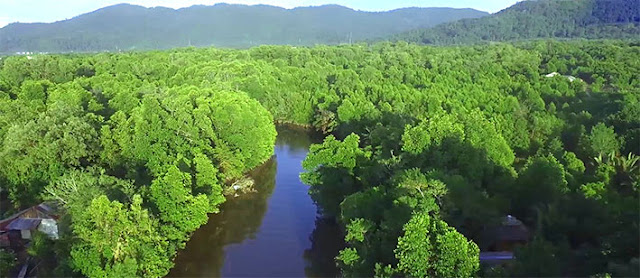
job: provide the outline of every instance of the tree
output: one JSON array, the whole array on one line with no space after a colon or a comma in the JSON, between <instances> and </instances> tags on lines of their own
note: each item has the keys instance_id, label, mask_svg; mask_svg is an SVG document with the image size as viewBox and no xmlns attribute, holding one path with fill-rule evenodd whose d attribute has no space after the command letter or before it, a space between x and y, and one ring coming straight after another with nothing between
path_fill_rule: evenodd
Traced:
<instances>
[{"instance_id":1,"label":"tree","mask_svg":"<svg viewBox=\"0 0 640 278\"><path fill-rule=\"evenodd\" d=\"M158 217L162 225L160 229L162 233L167 239L181 243L183 241L187 239L188 235L199 227L207 222L208 218L207 213L211 212L211 207L206 195L202 194L195 196L191 195L189 188L191 184L191 177L174 166L169 166L167 173L163 176L153 181L150 187L150 199L154 206L158 211Z\"/></svg>"},{"instance_id":2,"label":"tree","mask_svg":"<svg viewBox=\"0 0 640 278\"><path fill-rule=\"evenodd\" d=\"M141 208L142 198L138 195L134 196L133 201L129 209L117 201L110 202L106 196L102 195L92 201L84 213L73 217L74 227L73 231L79 240L73 245L71 252L71 263L76 270L89 277L121 277L126 276L159 277L167 274L172 264L168 259L171 255L167 250L167 245L163 238L158 232L158 223L151 218L146 210Z\"/></svg>"},{"instance_id":3,"label":"tree","mask_svg":"<svg viewBox=\"0 0 640 278\"><path fill-rule=\"evenodd\" d=\"M336 216L339 215L339 206L344 198L356 190L357 186L354 170L359 162L367 159L372 153L359 148L360 136L352 134L342 141L336 140L332 134L326 137L322 145L312 145L309 152L302 165L306 172L300 174L302 181L311 186L310 193L315 202L317 202L327 214Z\"/></svg>"},{"instance_id":4,"label":"tree","mask_svg":"<svg viewBox=\"0 0 640 278\"><path fill-rule=\"evenodd\" d=\"M190 49L149 52L105 53L93 55L54 55L0 58L0 183L11 199L12 212L47 199L61 203L71 220L69 237L57 242L55 250L63 269L67 262L87 275L161 276L194 230L207 221L208 213L218 212L226 185L272 157L276 134L273 121L312 127L332 135L310 149L301 176L322 213L336 217L346 231L347 248L339 256L342 274L355 276L431 274L452 274L450 265L466 265L455 251L436 250L453 242L470 245L442 223L484 246L483 232L492 221L508 213L522 219L541 240L519 256L523 276L546 262L547 246L563 246L554 253L570 259L554 267L553 273L574 276L627 273L638 253L638 137L640 54L634 41L537 41L437 48L390 42L331 47L293 48L286 46L259 47L250 50ZM456 41L508 39L510 32L496 18L509 21L528 10L524 37L579 36L581 32L621 31L636 34L637 25L584 28L582 22L557 23L568 14L593 14L580 3L543 1L522 4L489 20L492 32L484 32L488 25L472 26L475 21L455 23L432 41L437 42L469 27L484 35L460 33ZM428 243L439 264L427 267L414 261L422 260L408 235L422 233L443 242L415 241L417 247ZM135 195L145 198L139 205L155 227L140 238L127 230L137 231L132 214ZM596 0L594 5L616 16L629 21L624 4L612 8ZM429 216L428 225L416 220L406 229L410 219ZM99 217L98 212L112 216L125 226ZM549 23L558 34L534 27ZM103 230L113 224L118 236ZM103 250L121 250L117 258ZM120 241L120 248L100 239ZM554 19L551 23L539 19L541 14ZM560 76L544 77L555 70ZM73 249L75 261L67 257ZM399 249L399 237L406 243ZM59 276L79 274L68 271Z\"/></svg>"},{"instance_id":5,"label":"tree","mask_svg":"<svg viewBox=\"0 0 640 278\"><path fill-rule=\"evenodd\" d=\"M2 166L0 170L9 182L11 195L15 206L20 206L37 201L37 197L47 183L63 174L65 169L79 167L83 161L94 161L98 144L97 139L97 133L92 124L90 117L63 116L53 113L42 113L36 119L22 125L15 125L8 129L3 144L0 149L0 162Z\"/></svg>"},{"instance_id":6,"label":"tree","mask_svg":"<svg viewBox=\"0 0 640 278\"><path fill-rule=\"evenodd\" d=\"M604 123L600 123L593 127L589 135L581 140L583 146L584 152L592 158L618 152L620 148L620 143L612 127L607 127Z\"/></svg>"},{"instance_id":7,"label":"tree","mask_svg":"<svg viewBox=\"0 0 640 278\"><path fill-rule=\"evenodd\" d=\"M197 195L202 193L207 195L210 205L209 211L214 212L219 212L218 205L224 202L225 200L224 196L222 195L223 189L217 178L218 171L214 166L209 158L204 155L200 154L194 158L195 170L195 189L194 187L191 193Z\"/></svg>"},{"instance_id":8,"label":"tree","mask_svg":"<svg viewBox=\"0 0 640 278\"><path fill-rule=\"evenodd\" d=\"M361 157L366 157L371 154L359 148L360 137L358 135L352 134L345 138L342 142L337 140L334 136L330 135L325 138L323 144L311 146L309 155L305 159L303 162L303 168L308 171L313 171L319 168L343 168L350 172L352 172L356 166L357 160Z\"/></svg>"},{"instance_id":9,"label":"tree","mask_svg":"<svg viewBox=\"0 0 640 278\"><path fill-rule=\"evenodd\" d=\"M432 147L436 147L442 144L445 139L450 138L461 140L464 140L464 125L458 122L456 118L450 115L435 116L431 119L420 122L420 124L414 127L406 126L404 134L402 138L403 144L403 150L413 154L418 154Z\"/></svg>"},{"instance_id":10,"label":"tree","mask_svg":"<svg viewBox=\"0 0 640 278\"><path fill-rule=\"evenodd\" d=\"M404 171L397 179L398 187L408 192L408 195L416 197L421 200L430 199L436 199L440 204L442 199L448 192L447 185L438 180L432 179L428 179L427 176L421 173L419 169L414 168Z\"/></svg>"},{"instance_id":11,"label":"tree","mask_svg":"<svg viewBox=\"0 0 640 278\"><path fill-rule=\"evenodd\" d=\"M563 254L560 249L562 247L554 246L552 243L540 238L536 238L526 246L516 250L515 254L516 260L510 271L510 275L517 277L529 277L533 276L538 277L552 277L561 275L562 264L565 259L561 257L566 254Z\"/></svg>"},{"instance_id":12,"label":"tree","mask_svg":"<svg viewBox=\"0 0 640 278\"><path fill-rule=\"evenodd\" d=\"M543 208L547 205L557 202L563 195L569 191L565 175L564 167L559 163L555 157L549 155L547 156L530 158L524 168L520 173L515 182L515 190L511 193L515 194L512 204L512 208L515 215L522 219L528 218L532 219L532 214L536 208Z\"/></svg>"},{"instance_id":13,"label":"tree","mask_svg":"<svg viewBox=\"0 0 640 278\"><path fill-rule=\"evenodd\" d=\"M218 142L220 145L223 141L236 156L240 158L243 166L239 171L244 172L254 168L270 158L273 153L273 147L275 143L276 132L272 115L262 107L257 101L250 99L245 95L241 93L220 92L213 95L214 99L211 102L211 115L212 123L218 137L222 142Z\"/></svg>"},{"instance_id":14,"label":"tree","mask_svg":"<svg viewBox=\"0 0 640 278\"><path fill-rule=\"evenodd\" d=\"M475 243L468 240L454 229L450 227L443 221L424 213L417 213L404 227L404 235L398 239L398 245L395 252L398 261L397 270L400 274L411 277L473 277L479 268L479 249Z\"/></svg>"},{"instance_id":15,"label":"tree","mask_svg":"<svg viewBox=\"0 0 640 278\"><path fill-rule=\"evenodd\" d=\"M0 275L7 277L9 276L9 271L11 271L16 265L17 264L15 254L11 251L7 249L0 249Z\"/></svg>"}]
</instances>

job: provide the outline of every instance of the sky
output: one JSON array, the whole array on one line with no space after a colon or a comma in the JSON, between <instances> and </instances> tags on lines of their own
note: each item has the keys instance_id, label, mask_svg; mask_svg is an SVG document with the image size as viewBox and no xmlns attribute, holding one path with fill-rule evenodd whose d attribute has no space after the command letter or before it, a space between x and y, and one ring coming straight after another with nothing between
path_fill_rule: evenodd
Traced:
<instances>
[{"instance_id":1,"label":"sky","mask_svg":"<svg viewBox=\"0 0 640 278\"><path fill-rule=\"evenodd\" d=\"M0 0L0 27L13 22L52 22L67 19L108 6L120 3L127 3L150 7L161 6L175 8L187 7L198 4L211 5L218 3L255 4L264 4L289 8L304 6L314 6L326 4L336 4L346 6L357 10L372 11L383 11L406 7L439 7L472 8L493 13L515 4L518 0L229 0L225 1L205 0Z\"/></svg>"}]
</instances>

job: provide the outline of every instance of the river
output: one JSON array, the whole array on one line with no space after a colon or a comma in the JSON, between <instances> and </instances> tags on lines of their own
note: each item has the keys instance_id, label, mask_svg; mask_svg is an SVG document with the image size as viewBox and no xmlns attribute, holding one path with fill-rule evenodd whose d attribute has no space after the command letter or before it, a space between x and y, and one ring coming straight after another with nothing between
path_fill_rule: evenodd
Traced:
<instances>
[{"instance_id":1,"label":"river","mask_svg":"<svg viewBox=\"0 0 640 278\"><path fill-rule=\"evenodd\" d=\"M317 137L308 132L292 128L279 127L274 157L263 165L250 173L255 182L256 192L244 194L237 197L229 197L218 214L212 214L208 222L194 233L184 249L179 252L169 276L176 277L334 277L339 274L333 259L344 245L339 227L332 219L325 219L318 214L318 209L308 194L308 186L302 183L299 178L302 168L301 163L305 157L311 144L319 142Z\"/></svg>"}]
</instances>

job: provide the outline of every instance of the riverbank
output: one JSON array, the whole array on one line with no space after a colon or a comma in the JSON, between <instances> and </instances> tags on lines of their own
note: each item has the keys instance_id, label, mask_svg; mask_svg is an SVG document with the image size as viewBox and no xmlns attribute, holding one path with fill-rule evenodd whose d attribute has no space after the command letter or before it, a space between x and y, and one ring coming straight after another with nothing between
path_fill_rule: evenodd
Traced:
<instances>
[{"instance_id":1,"label":"riverbank","mask_svg":"<svg viewBox=\"0 0 640 278\"><path fill-rule=\"evenodd\" d=\"M274 120L274 124L278 127L294 129L298 128L302 129L306 131L315 131L314 127L310 124L302 124L291 121L283 120Z\"/></svg>"},{"instance_id":2,"label":"riverbank","mask_svg":"<svg viewBox=\"0 0 640 278\"><path fill-rule=\"evenodd\" d=\"M254 190L230 199L222 205L220 213L211 215L208 223L204 225L193 234L185 249L179 252L175 260L175 266L168 276L175 277L258 277L272 276L301 277L308 276L319 277L336 276L338 272L333 259L344 244L342 240L343 236L336 222L319 216L317 207L308 194L308 187L300 181L299 175L302 170L301 163L305 157L311 144L323 139L312 132L286 126L278 126L278 135L275 148L275 155L266 163L250 172L250 177L255 181Z\"/></svg>"}]
</instances>

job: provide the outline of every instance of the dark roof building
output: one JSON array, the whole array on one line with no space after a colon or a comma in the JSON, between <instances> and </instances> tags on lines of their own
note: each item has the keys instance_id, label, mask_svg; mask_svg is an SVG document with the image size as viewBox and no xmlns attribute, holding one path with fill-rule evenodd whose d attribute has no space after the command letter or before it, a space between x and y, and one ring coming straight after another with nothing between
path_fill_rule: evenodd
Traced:
<instances>
[{"instance_id":1,"label":"dark roof building","mask_svg":"<svg viewBox=\"0 0 640 278\"><path fill-rule=\"evenodd\" d=\"M521 221L514 217L508 214L503 220L501 226L497 227L494 231L496 240L501 241L528 241L530 236L529 230L527 228Z\"/></svg>"},{"instance_id":2,"label":"dark roof building","mask_svg":"<svg viewBox=\"0 0 640 278\"><path fill-rule=\"evenodd\" d=\"M4 219L0 220L0 231L7 230L7 225L14 221L15 219L22 218L31 218L52 219L56 220L60 217L56 213L54 208L48 205L43 203L36 206L31 207L21 211L11 216Z\"/></svg>"},{"instance_id":3,"label":"dark roof building","mask_svg":"<svg viewBox=\"0 0 640 278\"><path fill-rule=\"evenodd\" d=\"M491 266L505 264L510 262L515 258L513 252L516 247L524 245L530 240L530 233L526 226L519 220L511 215L508 215L486 230L484 237L486 240L483 250L480 254L480 259L481 263Z\"/></svg>"},{"instance_id":4,"label":"dark roof building","mask_svg":"<svg viewBox=\"0 0 640 278\"><path fill-rule=\"evenodd\" d=\"M17 218L8 225L7 225L6 229L9 230L36 230L40 224L42 220L43 219L35 218Z\"/></svg>"},{"instance_id":5,"label":"dark roof building","mask_svg":"<svg viewBox=\"0 0 640 278\"><path fill-rule=\"evenodd\" d=\"M487 229L484 237L487 241L483 249L487 251L495 252L506 251L513 251L517 246L526 244L530 239L530 233L527 227L519 220L515 217L508 215L502 219L497 224Z\"/></svg>"},{"instance_id":6,"label":"dark roof building","mask_svg":"<svg viewBox=\"0 0 640 278\"><path fill-rule=\"evenodd\" d=\"M0 232L4 232L4 238L9 238L9 241L30 240L32 235L32 232L37 230L44 233L53 239L58 239L58 227L57 223L58 215L54 214L56 210L45 204L41 204L21 211L7 218L0 221ZM3 240L3 245L6 245Z\"/></svg>"},{"instance_id":7,"label":"dark roof building","mask_svg":"<svg viewBox=\"0 0 640 278\"><path fill-rule=\"evenodd\" d=\"M479 259L483 264L491 266L500 265L506 262L508 262L514 259L515 258L513 252L503 251L501 252L480 252L479 257Z\"/></svg>"}]
</instances>

